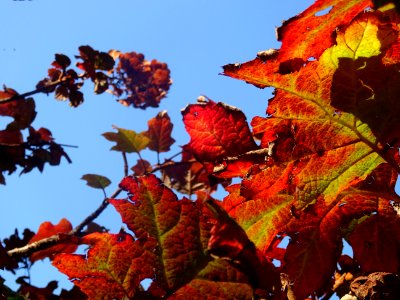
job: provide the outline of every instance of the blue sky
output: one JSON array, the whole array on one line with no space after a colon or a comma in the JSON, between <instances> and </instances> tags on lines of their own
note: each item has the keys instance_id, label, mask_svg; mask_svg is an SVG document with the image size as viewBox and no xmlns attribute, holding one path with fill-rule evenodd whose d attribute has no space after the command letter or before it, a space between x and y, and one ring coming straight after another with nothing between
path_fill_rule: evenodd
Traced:
<instances>
[{"instance_id":1,"label":"blue sky","mask_svg":"<svg viewBox=\"0 0 400 300\"><path fill-rule=\"evenodd\" d=\"M64 53L72 58L80 45L89 45L101 51L116 49L124 52L133 51L144 53L147 59L155 59L168 63L173 81L169 94L158 109L139 110L120 106L111 95L94 96L91 84L85 86L86 102L76 109L43 94L35 96L38 114L33 126L49 128L58 143L77 145L77 149L66 149L73 162L69 164L64 160L59 167L46 167L42 175L37 170L19 177L17 173L6 178L7 186L0 186L0 202L2 214L0 221L0 239L10 236L17 227L21 232L25 227L35 231L43 221L57 222L65 216L75 227L102 202L102 192L88 188L80 178L84 173L97 173L109 177L113 183L106 191L111 194L123 176L123 165L120 153L109 151L112 144L102 137L101 133L112 130L112 125L138 131L146 130L148 120L162 110L167 110L174 123L173 136L177 142L170 154L178 152L178 146L189 142L182 123L180 110L189 103L194 103L199 95L205 95L214 100L223 102L242 108L249 120L256 115L264 115L271 89L261 90L236 80L219 75L224 64L252 60L258 51L270 48L280 48L275 38L275 28L285 20L304 10L313 1L268 1L208 0L186 1L180 0L162 1L148 0L144 1L128 0L107 1L103 0L40 0L24 1L0 0L0 37L0 84L5 84L21 93L32 90L38 81L45 77L55 53ZM44 287L51 279L61 279L61 286L70 287L64 276L54 269L47 260L35 264L32 270L32 284ZM122 226L119 215L110 206L105 213L96 221L115 232ZM131 167L136 161L137 157L132 154L129 158ZM8 284L12 286L12 279L0 270L0 275L9 279ZM154 161L154 155L145 152L144 157Z\"/></svg>"}]
</instances>

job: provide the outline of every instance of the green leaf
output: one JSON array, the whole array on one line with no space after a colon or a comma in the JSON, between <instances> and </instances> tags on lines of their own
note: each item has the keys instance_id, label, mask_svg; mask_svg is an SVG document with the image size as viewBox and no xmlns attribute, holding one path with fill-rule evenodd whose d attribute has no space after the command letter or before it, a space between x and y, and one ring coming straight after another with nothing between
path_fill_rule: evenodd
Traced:
<instances>
[{"instance_id":1,"label":"green leaf","mask_svg":"<svg viewBox=\"0 0 400 300\"><path fill-rule=\"evenodd\" d=\"M112 150L119 151L129 153L135 152L139 152L147 147L151 140L142 133L137 133L134 131L116 127L113 127L119 131L117 133L111 132L107 132L102 134L107 140L111 141L115 141L117 144L110 149Z\"/></svg>"},{"instance_id":2,"label":"green leaf","mask_svg":"<svg viewBox=\"0 0 400 300\"><path fill-rule=\"evenodd\" d=\"M91 187L94 188L99 189L103 189L110 185L111 183L111 182L107 177L99 175L93 174L86 174L81 177L82 180L86 180L87 182L86 184Z\"/></svg>"}]
</instances>

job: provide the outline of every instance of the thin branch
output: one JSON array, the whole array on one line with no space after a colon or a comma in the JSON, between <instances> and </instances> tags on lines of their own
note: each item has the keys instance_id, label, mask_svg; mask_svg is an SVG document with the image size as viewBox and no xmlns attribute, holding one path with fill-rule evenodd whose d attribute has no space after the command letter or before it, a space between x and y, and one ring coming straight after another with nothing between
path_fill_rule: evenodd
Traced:
<instances>
[{"instance_id":1,"label":"thin branch","mask_svg":"<svg viewBox=\"0 0 400 300\"><path fill-rule=\"evenodd\" d=\"M128 176L129 168L127 158L126 152L122 152L123 159L124 163L124 175L125 177Z\"/></svg>"},{"instance_id":2,"label":"thin branch","mask_svg":"<svg viewBox=\"0 0 400 300\"><path fill-rule=\"evenodd\" d=\"M32 91L21 94L16 94L10 97L11 98L2 99L1 98L0 103L4 103L11 102L11 101L19 99L22 100L26 97L28 97L32 95L44 92L46 92L47 89L54 87L68 80L65 77L64 79L60 79L56 81L52 82L49 83L42 87L36 89Z\"/></svg>"},{"instance_id":3,"label":"thin branch","mask_svg":"<svg viewBox=\"0 0 400 300\"><path fill-rule=\"evenodd\" d=\"M193 159L192 160L184 161L175 162L171 161L168 161L154 168L151 172L152 173L154 173L161 170L171 166L184 165L189 165L198 162L197 160Z\"/></svg>"},{"instance_id":4,"label":"thin branch","mask_svg":"<svg viewBox=\"0 0 400 300\"><path fill-rule=\"evenodd\" d=\"M61 235L62 234L57 234L50 237L34 242L23 247L12 249L6 253L10 256L28 256L33 253L40 250L46 249L64 240L66 240L66 237L71 235L67 234Z\"/></svg>"},{"instance_id":5,"label":"thin branch","mask_svg":"<svg viewBox=\"0 0 400 300\"><path fill-rule=\"evenodd\" d=\"M118 196L122 190L123 189L119 188L108 198L104 199L100 206L90 215L71 231L69 234L74 235L79 235L83 228L90 223L100 215L105 209L108 205L109 204L108 199L110 198L114 198Z\"/></svg>"},{"instance_id":6,"label":"thin branch","mask_svg":"<svg viewBox=\"0 0 400 300\"><path fill-rule=\"evenodd\" d=\"M109 205L108 199L104 199L99 207L91 214L86 218L77 226L69 232L65 234L57 234L29 244L23 247L12 249L6 253L10 256L28 256L33 253L37 251L46 249L59 243L63 241L69 241L75 237L75 236L79 236L83 228L90 223L100 215L105 209ZM122 189L118 188L109 198L115 198L121 193Z\"/></svg>"}]
</instances>

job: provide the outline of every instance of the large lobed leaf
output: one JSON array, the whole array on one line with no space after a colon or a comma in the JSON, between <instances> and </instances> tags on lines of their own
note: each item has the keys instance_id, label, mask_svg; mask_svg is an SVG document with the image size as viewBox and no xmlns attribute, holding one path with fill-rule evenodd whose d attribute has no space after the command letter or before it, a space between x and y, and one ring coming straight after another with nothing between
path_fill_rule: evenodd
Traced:
<instances>
[{"instance_id":1,"label":"large lobed leaf","mask_svg":"<svg viewBox=\"0 0 400 300\"><path fill-rule=\"evenodd\" d=\"M208 210L199 202L194 202L184 199L179 201L174 193L166 187L153 174L139 177L126 177L119 186L128 192L128 198L120 200L113 199L109 200L121 215L123 221L134 234L134 237L124 232L116 235L95 233L83 238L81 242L91 247L86 256L82 255L61 254L57 256L53 263L60 271L68 275L91 299L102 299L106 297L121 299L124 297L142 299L146 297L178 299L183 295L190 297L221 297L225 299L232 299L237 296L244 299L252 299L253 290L245 274L225 260L214 260L208 255L207 250L210 228L214 222ZM151 284L146 292L140 285L140 281L147 278L151 280Z\"/></svg>"},{"instance_id":2,"label":"large lobed leaf","mask_svg":"<svg viewBox=\"0 0 400 300\"><path fill-rule=\"evenodd\" d=\"M342 237L348 238L363 271L398 271L399 249L398 224L399 216L392 202L400 200L394 191L394 183L400 170L398 152L400 141L399 97L398 52L398 16L389 5L378 11L362 11L373 4L368 1L338 1L318 1L303 13L287 21L278 32L283 45L281 50L260 53L255 60L242 64L224 66L224 73L262 88L269 86L276 87L275 96L269 102L266 118L256 117L251 122L255 136L260 139L262 148L272 148L272 156L266 163L252 168L241 183L230 188L230 194L224 201L224 206L243 228L254 243L267 254L278 257L277 240L288 234L292 239L282 259L282 271L295 281L294 290L297 297L302 298L323 287L331 278L340 254ZM329 12L321 17L314 14L327 6L333 6ZM386 259L379 259L379 253L385 253L394 260L392 264ZM396 237L389 241L383 237ZM372 216L363 222L364 216Z\"/></svg>"},{"instance_id":3,"label":"large lobed leaf","mask_svg":"<svg viewBox=\"0 0 400 300\"><path fill-rule=\"evenodd\" d=\"M83 238L82 242L91 246L87 256L82 255L64 254L60 254L54 259L53 263L61 272L66 273L81 290L92 299L115 299L132 298L138 290L139 285L142 280L153 275L152 263L155 259L155 255L151 251L154 245L154 241L150 240L143 244L134 240L131 236L125 233L116 234L100 233L93 233Z\"/></svg>"}]
</instances>

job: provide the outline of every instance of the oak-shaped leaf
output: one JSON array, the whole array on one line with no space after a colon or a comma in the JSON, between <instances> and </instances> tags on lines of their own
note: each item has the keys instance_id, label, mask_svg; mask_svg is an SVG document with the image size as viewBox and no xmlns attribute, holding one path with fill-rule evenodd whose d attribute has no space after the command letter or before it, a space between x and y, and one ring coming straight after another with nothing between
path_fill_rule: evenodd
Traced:
<instances>
[{"instance_id":1,"label":"oak-shaped leaf","mask_svg":"<svg viewBox=\"0 0 400 300\"><path fill-rule=\"evenodd\" d=\"M102 134L107 140L116 142L116 145L111 148L111 150L129 153L135 152L137 153L146 148L150 142L150 139L142 133L136 133L135 131L116 127L117 126L112 126L118 131L117 133L111 132L107 132Z\"/></svg>"},{"instance_id":2,"label":"oak-shaped leaf","mask_svg":"<svg viewBox=\"0 0 400 300\"><path fill-rule=\"evenodd\" d=\"M283 255L282 269L294 284L293 289L297 298L303 298L325 287L332 276L342 248L342 238L348 237L356 250L362 270L385 269L391 271L398 265L398 235L396 231L386 231L386 224L397 224L397 215L391 207L391 202L398 202L399 198L394 191L394 183L400 170L399 165L398 148L400 144L400 107L398 101L400 79L396 70L399 62L398 49L398 18L391 18L395 12L391 9L384 11L362 11L371 4L367 1L355 1L347 2L333 1L318 1L306 11L285 23L277 33L282 42L282 49L259 54L257 58L247 63L224 66L224 73L262 88L269 86L277 88L273 98L269 101L266 118L256 116L251 123L255 135L261 142L260 147L265 149L274 143L272 154L265 163L253 166L240 184L230 188L230 194L224 201L224 207L243 228L253 243L266 254L274 257L278 240L287 235L292 239ZM392 266L385 258L380 263L376 257L382 252L388 257L394 257ZM322 17L314 14L330 5L334 6ZM381 239L386 236L394 237L393 242ZM368 241L368 251L364 252L364 240ZM363 223L356 221L366 217Z\"/></svg>"},{"instance_id":3,"label":"oak-shaped leaf","mask_svg":"<svg viewBox=\"0 0 400 300\"><path fill-rule=\"evenodd\" d=\"M210 234L210 227L213 220L212 215L200 201L194 202L184 199L179 201L174 193L166 187L153 175L138 177L126 177L119 186L129 192L129 199L123 200L110 200L120 214L124 222L135 234L139 241L150 237L157 241L157 247L154 252L157 256L154 267L155 273L152 278L153 282L150 288L167 293L174 291L179 294L180 287L187 290L194 285L200 284L205 286L195 289L210 289L210 295L215 295L221 291L210 282L210 280L230 282L226 286L239 286L247 284L247 280L242 273L223 261L212 261L207 252L208 242ZM227 297L234 291L226 290L221 286ZM248 296L252 291L247 287ZM232 276L239 276L234 279ZM213 291L216 287L218 291Z\"/></svg>"},{"instance_id":4,"label":"oak-shaped leaf","mask_svg":"<svg viewBox=\"0 0 400 300\"><path fill-rule=\"evenodd\" d=\"M56 245L51 247L44 250L37 251L30 255L30 260L33 262L49 257L52 260L56 254L61 253L71 253L75 251L77 247L76 243L70 238L65 234L69 233L72 229L72 225L67 219L63 218L58 224L54 225L50 222L43 222L40 226L37 233L33 236L29 242L31 244L41 240L55 235L59 235L61 240L63 240Z\"/></svg>"},{"instance_id":5,"label":"oak-shaped leaf","mask_svg":"<svg viewBox=\"0 0 400 300\"><path fill-rule=\"evenodd\" d=\"M110 185L111 183L111 181L106 177L101 175L93 174L86 174L81 177L82 180L85 180L87 185L93 188L99 189L103 189Z\"/></svg>"},{"instance_id":6,"label":"oak-shaped leaf","mask_svg":"<svg viewBox=\"0 0 400 300\"><path fill-rule=\"evenodd\" d=\"M144 133L150 140L148 147L151 150L155 151L159 153L169 151L171 146L175 141L171 136L173 126L168 115L166 111L161 111L163 112L158 113L156 117L153 118L148 121L148 130Z\"/></svg>"},{"instance_id":7,"label":"oak-shaped leaf","mask_svg":"<svg viewBox=\"0 0 400 300\"><path fill-rule=\"evenodd\" d=\"M225 157L233 157L247 152L257 148L247 123L245 115L237 108L221 103L216 103L211 100L207 101L202 101L196 104L188 105L182 112L185 127L191 138L188 146L195 157L202 161L214 162Z\"/></svg>"},{"instance_id":8,"label":"oak-shaped leaf","mask_svg":"<svg viewBox=\"0 0 400 300\"><path fill-rule=\"evenodd\" d=\"M57 267L60 271L68 275L79 288L91 299L122 299L126 296L129 300L138 292L141 280L153 276L153 265L156 258L154 251L155 241L151 238L145 241L136 241L127 233L122 232L118 234L95 233L85 236L81 242L90 246L87 256L83 255L63 254L57 255L53 261L53 265Z\"/></svg>"}]
</instances>

